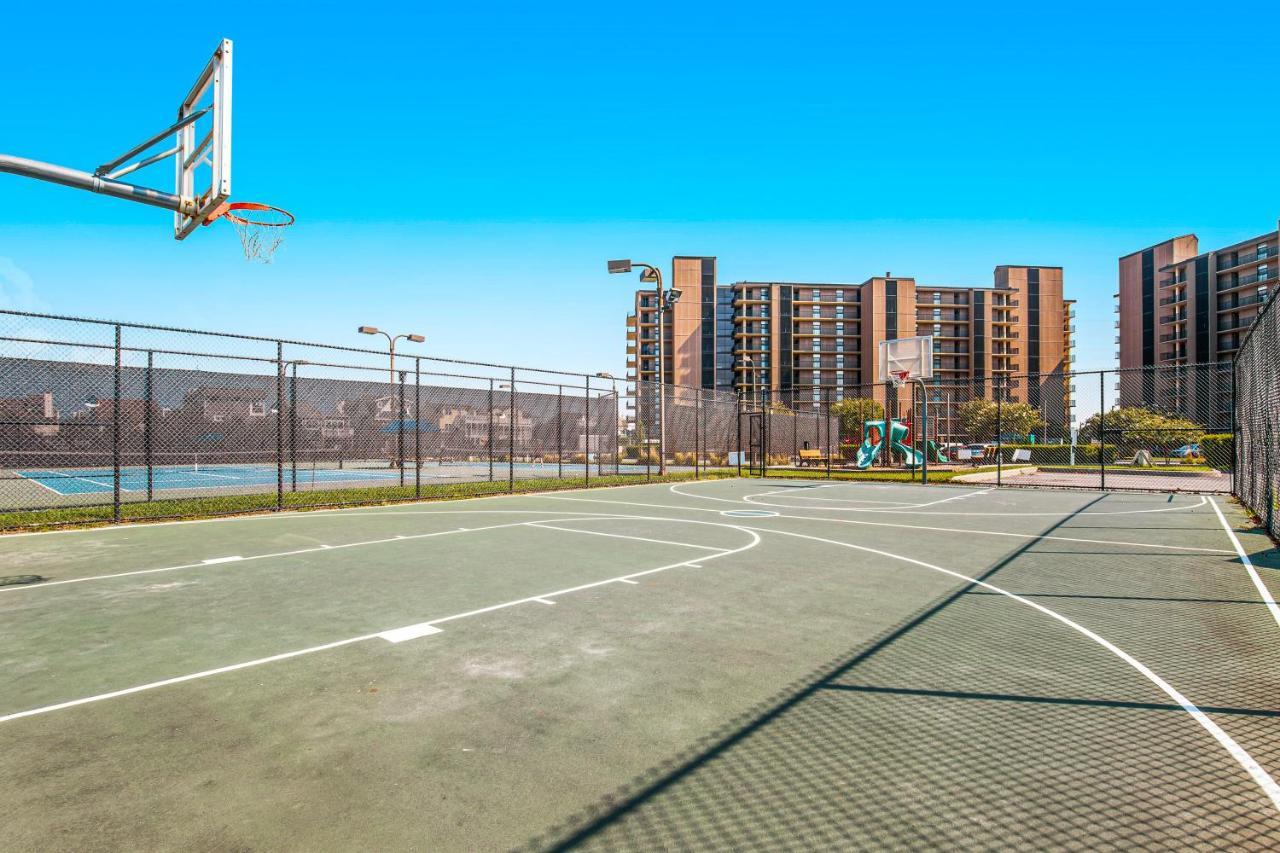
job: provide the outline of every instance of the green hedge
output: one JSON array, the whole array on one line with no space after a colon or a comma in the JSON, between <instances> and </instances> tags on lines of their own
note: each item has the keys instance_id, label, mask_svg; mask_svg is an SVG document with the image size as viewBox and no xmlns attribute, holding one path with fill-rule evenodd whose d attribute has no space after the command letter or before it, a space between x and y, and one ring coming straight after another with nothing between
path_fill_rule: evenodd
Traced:
<instances>
[{"instance_id":1,"label":"green hedge","mask_svg":"<svg viewBox=\"0 0 1280 853\"><path fill-rule=\"evenodd\" d=\"M1031 452L1030 464L1041 465L1059 465L1068 464L1071 459L1071 444L1001 444L1002 456L1006 463L1011 461L1015 450L1025 449ZM1075 464L1097 464L1099 460L1099 446L1082 444L1075 447ZM1104 450L1105 461L1109 464L1115 463L1117 452L1115 445L1107 445Z\"/></svg>"},{"instance_id":2,"label":"green hedge","mask_svg":"<svg viewBox=\"0 0 1280 853\"><path fill-rule=\"evenodd\" d=\"M1230 471L1233 466L1232 434L1205 434L1200 440L1200 451L1209 465L1221 471Z\"/></svg>"}]
</instances>

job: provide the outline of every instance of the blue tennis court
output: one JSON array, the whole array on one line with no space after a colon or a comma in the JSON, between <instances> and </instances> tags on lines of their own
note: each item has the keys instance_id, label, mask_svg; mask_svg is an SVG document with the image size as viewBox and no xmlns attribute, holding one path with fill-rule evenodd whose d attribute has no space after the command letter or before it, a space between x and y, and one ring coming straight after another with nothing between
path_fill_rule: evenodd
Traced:
<instances>
[{"instance_id":1,"label":"blue tennis court","mask_svg":"<svg viewBox=\"0 0 1280 853\"><path fill-rule=\"evenodd\" d=\"M273 465L214 465L155 467L152 472L152 490L181 490L275 486L277 478L277 468ZM60 495L78 495L113 492L113 470L108 468L93 469L34 469L17 471L18 475ZM394 469L375 470L365 469L321 469L308 467L297 470L298 483L338 483L358 481L399 480L399 472ZM146 466L134 466L121 468L121 492L147 492L148 483ZM291 480L292 471L286 465L285 472L286 483Z\"/></svg>"}]
</instances>

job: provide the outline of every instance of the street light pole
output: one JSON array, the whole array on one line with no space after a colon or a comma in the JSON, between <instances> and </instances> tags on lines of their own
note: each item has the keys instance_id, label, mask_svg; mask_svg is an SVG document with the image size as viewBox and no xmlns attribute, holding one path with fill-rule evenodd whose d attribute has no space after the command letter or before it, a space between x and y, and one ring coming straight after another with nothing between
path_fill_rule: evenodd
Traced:
<instances>
[{"instance_id":1,"label":"street light pole","mask_svg":"<svg viewBox=\"0 0 1280 853\"><path fill-rule=\"evenodd\" d=\"M360 326L357 331L362 334L373 335L382 335L387 338L389 345L389 377L392 385L396 383L395 360L395 346L397 341L404 339L417 343L425 342L425 337L417 334L402 334L394 336L373 326Z\"/></svg>"},{"instance_id":2,"label":"street light pole","mask_svg":"<svg viewBox=\"0 0 1280 853\"><path fill-rule=\"evenodd\" d=\"M665 381L664 326L664 314L678 302L681 291L674 288L664 294L661 270L651 265L627 260L609 260L608 265L608 273L614 274L631 272L633 267L642 268L641 282L654 282L657 299L657 374L659 445L659 473L661 477L666 474L665 434L665 400L664 385Z\"/></svg>"}]
</instances>

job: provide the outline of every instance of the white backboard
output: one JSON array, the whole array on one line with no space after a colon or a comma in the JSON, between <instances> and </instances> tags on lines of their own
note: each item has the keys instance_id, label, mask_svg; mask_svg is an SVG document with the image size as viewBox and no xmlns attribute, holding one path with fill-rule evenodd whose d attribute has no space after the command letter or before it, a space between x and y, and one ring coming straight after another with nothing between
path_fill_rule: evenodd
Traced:
<instances>
[{"instance_id":1,"label":"white backboard","mask_svg":"<svg viewBox=\"0 0 1280 853\"><path fill-rule=\"evenodd\" d=\"M175 239L182 240L203 223L210 213L231 196L232 114L232 40L223 39L178 108L178 122L198 114L197 119L177 129L176 178L175 194L184 198L195 198L195 213L174 212Z\"/></svg>"},{"instance_id":2,"label":"white backboard","mask_svg":"<svg viewBox=\"0 0 1280 853\"><path fill-rule=\"evenodd\" d=\"M890 382L895 372L907 371L907 379L928 379L933 377L933 336L918 336L880 341L879 349L878 382Z\"/></svg>"}]
</instances>

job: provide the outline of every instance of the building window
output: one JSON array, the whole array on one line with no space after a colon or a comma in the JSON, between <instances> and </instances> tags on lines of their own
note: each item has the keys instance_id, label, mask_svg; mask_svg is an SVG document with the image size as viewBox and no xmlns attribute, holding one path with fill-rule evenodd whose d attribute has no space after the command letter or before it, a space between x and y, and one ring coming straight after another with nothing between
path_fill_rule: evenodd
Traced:
<instances>
[{"instance_id":1,"label":"building window","mask_svg":"<svg viewBox=\"0 0 1280 853\"><path fill-rule=\"evenodd\" d=\"M812 334L816 335L821 333L821 324L816 322L812 323Z\"/></svg>"},{"instance_id":2,"label":"building window","mask_svg":"<svg viewBox=\"0 0 1280 853\"><path fill-rule=\"evenodd\" d=\"M935 305L941 304L941 292L935 292L932 296L932 300Z\"/></svg>"},{"instance_id":3,"label":"building window","mask_svg":"<svg viewBox=\"0 0 1280 853\"><path fill-rule=\"evenodd\" d=\"M815 305L811 309L811 317L816 318L821 317L821 311L820 307Z\"/></svg>"},{"instance_id":4,"label":"building window","mask_svg":"<svg viewBox=\"0 0 1280 853\"><path fill-rule=\"evenodd\" d=\"M835 391L837 401L843 400L844 398L843 388L837 386L836 393Z\"/></svg>"},{"instance_id":5,"label":"building window","mask_svg":"<svg viewBox=\"0 0 1280 853\"><path fill-rule=\"evenodd\" d=\"M812 390L812 399L815 404L821 402L821 389L816 387Z\"/></svg>"},{"instance_id":6,"label":"building window","mask_svg":"<svg viewBox=\"0 0 1280 853\"><path fill-rule=\"evenodd\" d=\"M841 354L836 356L836 366L842 368L844 365L844 358L843 354Z\"/></svg>"},{"instance_id":7,"label":"building window","mask_svg":"<svg viewBox=\"0 0 1280 853\"><path fill-rule=\"evenodd\" d=\"M816 354L812 356L812 367L816 369L821 367L821 357Z\"/></svg>"},{"instance_id":8,"label":"building window","mask_svg":"<svg viewBox=\"0 0 1280 853\"><path fill-rule=\"evenodd\" d=\"M812 350L815 352L821 352L821 344L819 339L815 338L812 342Z\"/></svg>"},{"instance_id":9,"label":"building window","mask_svg":"<svg viewBox=\"0 0 1280 853\"><path fill-rule=\"evenodd\" d=\"M1256 251L1257 257L1260 258L1269 257L1269 244L1265 243L1257 244Z\"/></svg>"},{"instance_id":10,"label":"building window","mask_svg":"<svg viewBox=\"0 0 1280 853\"><path fill-rule=\"evenodd\" d=\"M1259 281L1264 280L1269 278L1269 268L1267 264L1259 264L1257 274Z\"/></svg>"},{"instance_id":11,"label":"building window","mask_svg":"<svg viewBox=\"0 0 1280 853\"><path fill-rule=\"evenodd\" d=\"M820 301L821 296L821 292L817 289L813 289L811 292L812 301Z\"/></svg>"},{"instance_id":12,"label":"building window","mask_svg":"<svg viewBox=\"0 0 1280 853\"><path fill-rule=\"evenodd\" d=\"M835 351L838 353L844 353L844 342L843 338L836 339Z\"/></svg>"},{"instance_id":13,"label":"building window","mask_svg":"<svg viewBox=\"0 0 1280 853\"><path fill-rule=\"evenodd\" d=\"M837 306L835 314L836 318L842 318L845 316L843 306Z\"/></svg>"},{"instance_id":14,"label":"building window","mask_svg":"<svg viewBox=\"0 0 1280 853\"><path fill-rule=\"evenodd\" d=\"M936 321L941 320L941 313L940 308L933 308L933 315L932 319Z\"/></svg>"},{"instance_id":15,"label":"building window","mask_svg":"<svg viewBox=\"0 0 1280 853\"><path fill-rule=\"evenodd\" d=\"M842 370L837 370L835 374L835 383L838 385L843 385L844 381L844 374Z\"/></svg>"},{"instance_id":16,"label":"building window","mask_svg":"<svg viewBox=\"0 0 1280 853\"><path fill-rule=\"evenodd\" d=\"M835 290L835 302L844 302L844 290Z\"/></svg>"},{"instance_id":17,"label":"building window","mask_svg":"<svg viewBox=\"0 0 1280 853\"><path fill-rule=\"evenodd\" d=\"M933 336L941 336L941 330L942 328L940 324L933 324Z\"/></svg>"}]
</instances>

